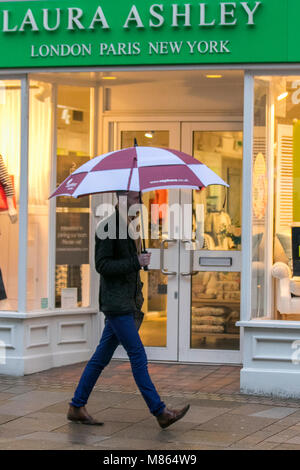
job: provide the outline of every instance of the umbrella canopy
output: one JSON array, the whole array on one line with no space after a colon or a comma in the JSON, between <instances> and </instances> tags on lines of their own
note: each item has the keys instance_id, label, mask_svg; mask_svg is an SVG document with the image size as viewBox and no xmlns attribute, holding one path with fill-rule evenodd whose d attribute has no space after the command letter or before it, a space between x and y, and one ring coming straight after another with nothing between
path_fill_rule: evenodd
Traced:
<instances>
[{"instance_id":1,"label":"umbrella canopy","mask_svg":"<svg viewBox=\"0 0 300 470\"><path fill-rule=\"evenodd\" d=\"M135 146L101 155L90 160L78 168L64 180L50 197L61 196L71 196L76 198L82 196L96 193L113 192L121 190L143 192L160 189L182 188L191 189L200 189L209 185L217 185L230 186L205 165L187 154L176 150L152 147Z\"/></svg>"}]
</instances>

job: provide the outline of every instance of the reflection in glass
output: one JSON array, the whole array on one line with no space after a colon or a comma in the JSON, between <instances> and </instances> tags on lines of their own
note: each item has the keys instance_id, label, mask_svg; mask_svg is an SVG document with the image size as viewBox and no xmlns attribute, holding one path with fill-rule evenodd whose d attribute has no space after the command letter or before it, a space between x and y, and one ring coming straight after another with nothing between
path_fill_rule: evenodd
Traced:
<instances>
[{"instance_id":1,"label":"reflection in glass","mask_svg":"<svg viewBox=\"0 0 300 470\"><path fill-rule=\"evenodd\" d=\"M224 251L241 250L241 216L242 188L242 132L196 131L193 136L193 156L210 168L229 184L229 189L219 185L208 186L205 190L197 191L193 190L193 230L196 241L195 250L220 250ZM192 276L191 301L191 323L190 348L203 349L239 350L239 328L234 325L240 319L240 272L227 272L205 271ZM196 251L196 256L201 253Z\"/></svg>"},{"instance_id":2,"label":"reflection in glass","mask_svg":"<svg viewBox=\"0 0 300 470\"><path fill-rule=\"evenodd\" d=\"M190 348L199 349L208 349L239 350L239 328L234 325L240 318L240 273L232 272L199 272L197 275L192 277L192 295Z\"/></svg>"},{"instance_id":3,"label":"reflection in glass","mask_svg":"<svg viewBox=\"0 0 300 470\"><path fill-rule=\"evenodd\" d=\"M197 249L214 250L241 250L241 214L242 184L242 132L195 131L193 137L193 157L205 164L225 181L229 184L229 188L218 185L209 186L204 190L199 191L193 190L193 231L196 235L198 243Z\"/></svg>"},{"instance_id":4,"label":"reflection in glass","mask_svg":"<svg viewBox=\"0 0 300 470\"><path fill-rule=\"evenodd\" d=\"M162 275L161 270L151 270L147 271L141 271L141 278L144 285L143 290L144 300L143 311L145 314L144 320L139 331L142 341L145 346L160 347L166 347L167 329L167 276Z\"/></svg>"}]
</instances>

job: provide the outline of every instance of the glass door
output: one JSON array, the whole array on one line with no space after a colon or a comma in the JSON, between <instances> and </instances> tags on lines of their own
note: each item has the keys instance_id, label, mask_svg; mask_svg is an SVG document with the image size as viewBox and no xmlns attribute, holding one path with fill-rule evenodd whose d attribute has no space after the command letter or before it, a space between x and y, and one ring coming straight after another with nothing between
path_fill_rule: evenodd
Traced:
<instances>
[{"instance_id":1,"label":"glass door","mask_svg":"<svg viewBox=\"0 0 300 470\"><path fill-rule=\"evenodd\" d=\"M240 319L241 251L242 169L243 158L242 143L242 123L187 123L182 125L182 133L183 151L190 154L216 172L231 187L211 186L201 191L181 190L181 205L183 212L182 224L184 228L184 235L180 242L179 309L179 360L203 362L228 363L241 363L239 328L234 325Z\"/></svg>"},{"instance_id":2,"label":"glass door","mask_svg":"<svg viewBox=\"0 0 300 470\"><path fill-rule=\"evenodd\" d=\"M144 284L143 289L144 300L143 310L145 318L139 331L149 359L166 360L178 360L178 298L179 230L179 220L173 219L172 210L178 213L179 205L179 190L175 189L170 191L166 190L153 191L143 194L142 200L147 210L146 235L146 248L152 253L151 262L148 271L141 271L141 279ZM180 124L169 122L152 122L132 123L118 122L117 127L117 136L116 148L126 148L134 145L135 138L139 146L145 146L171 148L180 150ZM116 352L116 357L128 357L120 346Z\"/></svg>"}]
</instances>

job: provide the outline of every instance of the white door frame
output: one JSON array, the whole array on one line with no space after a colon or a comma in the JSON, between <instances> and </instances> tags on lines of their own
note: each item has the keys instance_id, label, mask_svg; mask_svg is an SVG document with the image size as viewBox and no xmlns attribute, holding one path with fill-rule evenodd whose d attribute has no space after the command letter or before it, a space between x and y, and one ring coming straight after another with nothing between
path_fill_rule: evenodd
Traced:
<instances>
[{"instance_id":1,"label":"white door frame","mask_svg":"<svg viewBox=\"0 0 300 470\"><path fill-rule=\"evenodd\" d=\"M194 349L190 349L191 319L191 276L184 276L179 273L179 313L179 361L210 363L235 363L240 364L242 361L241 350L242 352L242 334L240 337L240 351L222 350ZM202 251L193 251L193 262L192 269L198 271L227 271L242 272L242 251ZM231 122L204 122L182 123L182 151L192 155L193 153L193 141L192 136L193 131L243 131L243 122L233 121ZM210 258L223 257L232 259L232 264L229 268L219 267L200 267L196 260L201 255ZM185 272L189 272L189 266L190 250L185 250L184 244L181 242L180 253L180 273ZM192 203L192 191L181 191L181 205ZM241 298L244 292L241 289ZM188 238L192 238L191 232Z\"/></svg>"},{"instance_id":2,"label":"white door frame","mask_svg":"<svg viewBox=\"0 0 300 470\"><path fill-rule=\"evenodd\" d=\"M147 355L150 360L161 360L210 363L241 363L242 353L243 330L241 327L240 342L240 351L208 350L197 350L189 349L190 318L181 314L187 309L185 304L190 297L186 290L191 288L190 276L182 278L180 272L186 271L183 266L188 262L181 256L181 271L179 252L183 253L183 244L179 241L169 246L165 253L165 269L177 271L177 275L168 277L168 308L169 312L167 334L167 348L153 347L146 347ZM110 150L120 147L120 131L125 130L142 130L146 129L169 130L173 129L176 133L173 141L170 133L170 148L177 148L188 153L192 154L192 139L187 139L181 129L198 130L218 130L222 131L231 130L243 131L243 115L225 116L211 116L205 120L204 116L166 116L114 116L110 115L103 118L103 142L109 142ZM236 271L242 271L241 262L242 252L230 252L230 256L234 258ZM151 250L153 253L151 267L159 267L159 253L154 253L159 250ZM120 358L127 358L125 351L120 346L113 357ZM244 294L242 287L246 284L241 283L241 299ZM180 293L179 282L185 290ZM211 252L208 256L216 256L216 252ZM217 252L219 257L222 252ZM227 257L229 252L224 252ZM178 296L178 301L174 298Z\"/></svg>"},{"instance_id":3,"label":"white door frame","mask_svg":"<svg viewBox=\"0 0 300 470\"><path fill-rule=\"evenodd\" d=\"M159 360L178 361L178 355L178 281L179 239L171 243L168 243L168 249L164 249L164 270L173 272L177 274L168 276L167 294L167 347L145 347L147 354L148 360ZM167 121L162 122L150 121L146 119L142 122L127 122L121 118L114 123L114 135L113 140L115 149L121 148L121 132L124 131L163 130L169 131L169 148L180 149L180 123ZM151 264L149 265L149 269L161 269L161 250L157 249L148 249L152 254ZM179 202L179 190L174 190L169 193L169 204ZM127 358L127 354L120 345L116 350L114 358Z\"/></svg>"}]
</instances>

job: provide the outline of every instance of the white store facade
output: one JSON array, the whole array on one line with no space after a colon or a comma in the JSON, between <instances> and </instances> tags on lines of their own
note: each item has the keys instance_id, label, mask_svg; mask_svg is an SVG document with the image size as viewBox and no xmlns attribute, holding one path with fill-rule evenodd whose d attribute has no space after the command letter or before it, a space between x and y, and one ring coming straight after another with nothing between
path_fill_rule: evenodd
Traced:
<instances>
[{"instance_id":1,"label":"white store facade","mask_svg":"<svg viewBox=\"0 0 300 470\"><path fill-rule=\"evenodd\" d=\"M241 392L300 397L300 367L298 356L300 341L300 274L299 269L300 221L300 59L295 59L291 32L284 45L291 44L289 56L260 55L261 30L266 19L281 16L280 3L267 0L260 2L236 2L236 7L214 0L212 11L192 3L190 10L184 2L152 8L151 2L139 7L127 2L122 24L124 35L128 28L133 36L130 41L102 40L99 56L93 57L93 44L86 39L83 48L79 34L95 34L96 26L101 26L103 34L115 32L108 1L101 2L101 11L93 0L89 0L80 14L80 2L62 3L59 17L56 2L0 2L2 29L0 43L16 46L20 33L24 39L24 50L14 67L8 53L0 70L0 152L9 175L13 176L16 200L17 220L13 220L7 211L0 211L0 267L6 295L0 302L0 374L21 375L88 360L98 343L105 319L98 307L99 276L94 269L94 237L97 224L104 215L103 204L116 202L113 194L91 196L78 199L68 198L47 199L57 186L78 166L101 153L132 146L135 138L139 145L172 148L191 154L215 171L231 187L209 187L203 191L185 190L155 191L143 194L143 200L157 229L156 238L151 238L149 229L146 244L152 255L149 271L141 273L144 284L145 318L140 333L150 361L241 365ZM45 23L45 8L53 29L56 20L65 18L77 41L48 42L37 40L50 23ZM181 209L172 234L161 229L171 216L167 208L176 206ZM234 41L234 20L241 31L240 50ZM192 34L199 25L199 11L202 39L196 43ZM194 243L193 233L201 231L203 244ZM125 358L125 352L119 347L114 357ZM162 204L161 210L155 213L150 208L156 204ZM146 11L152 12L151 20L146 25ZM253 49L245 48L254 37ZM187 54L180 54L185 41ZM299 8L290 1L290 9ZM157 34L163 35L159 45Z\"/></svg>"}]
</instances>

